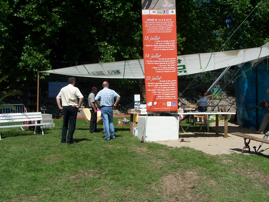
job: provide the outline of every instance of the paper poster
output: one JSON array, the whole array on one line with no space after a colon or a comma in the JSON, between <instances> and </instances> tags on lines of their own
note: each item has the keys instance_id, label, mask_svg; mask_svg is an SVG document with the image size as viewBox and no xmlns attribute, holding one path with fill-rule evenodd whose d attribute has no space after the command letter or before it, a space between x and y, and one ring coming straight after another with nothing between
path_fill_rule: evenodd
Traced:
<instances>
[{"instance_id":1,"label":"paper poster","mask_svg":"<svg viewBox=\"0 0 269 202\"><path fill-rule=\"evenodd\" d=\"M145 81L146 93L147 111L177 111L178 101L178 87L177 64L177 43L176 20L176 11L175 0L142 0L142 10L143 32L144 63L145 71Z\"/></svg>"}]
</instances>

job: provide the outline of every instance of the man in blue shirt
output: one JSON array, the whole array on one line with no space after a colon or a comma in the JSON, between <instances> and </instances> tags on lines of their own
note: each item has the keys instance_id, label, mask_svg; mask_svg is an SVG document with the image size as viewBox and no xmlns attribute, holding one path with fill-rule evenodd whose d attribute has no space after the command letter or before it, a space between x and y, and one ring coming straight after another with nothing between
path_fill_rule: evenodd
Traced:
<instances>
[{"instance_id":1,"label":"man in blue shirt","mask_svg":"<svg viewBox=\"0 0 269 202\"><path fill-rule=\"evenodd\" d=\"M113 90L109 89L109 83L106 81L104 81L102 85L103 86L103 90L99 91L95 98L95 102L100 110L101 108L102 118L104 123L105 131L105 136L104 140L110 140L110 133L112 139L115 139L115 131L113 121L113 109L115 109L120 99L120 96ZM115 98L117 100L114 102ZM100 104L99 102L100 100Z\"/></svg>"}]
</instances>

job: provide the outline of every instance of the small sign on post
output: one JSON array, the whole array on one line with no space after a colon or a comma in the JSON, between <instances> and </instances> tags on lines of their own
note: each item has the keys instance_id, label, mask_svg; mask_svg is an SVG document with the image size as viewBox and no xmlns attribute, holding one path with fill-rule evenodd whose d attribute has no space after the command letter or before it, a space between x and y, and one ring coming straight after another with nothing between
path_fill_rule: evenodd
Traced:
<instances>
[{"instance_id":1,"label":"small sign on post","mask_svg":"<svg viewBox=\"0 0 269 202\"><path fill-rule=\"evenodd\" d=\"M140 108L140 94L135 94L134 97L134 108L136 109Z\"/></svg>"}]
</instances>

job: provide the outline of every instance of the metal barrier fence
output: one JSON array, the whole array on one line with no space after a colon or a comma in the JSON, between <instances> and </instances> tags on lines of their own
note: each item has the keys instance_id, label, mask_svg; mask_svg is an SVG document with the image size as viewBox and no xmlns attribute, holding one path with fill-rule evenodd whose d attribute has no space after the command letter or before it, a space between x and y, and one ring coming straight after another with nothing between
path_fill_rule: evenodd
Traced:
<instances>
[{"instance_id":1,"label":"metal barrier fence","mask_svg":"<svg viewBox=\"0 0 269 202\"><path fill-rule=\"evenodd\" d=\"M1 114L8 113L23 113L27 112L27 110L24 104L1 104L0 106L0 110ZM8 106L12 106L12 108L11 108Z\"/></svg>"}]
</instances>

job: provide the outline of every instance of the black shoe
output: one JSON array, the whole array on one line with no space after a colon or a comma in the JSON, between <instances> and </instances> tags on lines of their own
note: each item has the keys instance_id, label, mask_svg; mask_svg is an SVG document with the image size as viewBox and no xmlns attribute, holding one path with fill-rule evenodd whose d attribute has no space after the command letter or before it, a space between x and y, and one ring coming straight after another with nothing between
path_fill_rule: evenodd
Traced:
<instances>
[{"instance_id":1,"label":"black shoe","mask_svg":"<svg viewBox=\"0 0 269 202\"><path fill-rule=\"evenodd\" d=\"M110 139L115 140L117 138L112 138Z\"/></svg>"},{"instance_id":2,"label":"black shoe","mask_svg":"<svg viewBox=\"0 0 269 202\"><path fill-rule=\"evenodd\" d=\"M89 132L92 134L97 133L95 132Z\"/></svg>"},{"instance_id":3,"label":"black shoe","mask_svg":"<svg viewBox=\"0 0 269 202\"><path fill-rule=\"evenodd\" d=\"M69 142L66 144L76 144L76 142Z\"/></svg>"},{"instance_id":4,"label":"black shoe","mask_svg":"<svg viewBox=\"0 0 269 202\"><path fill-rule=\"evenodd\" d=\"M110 140L105 138L102 140L108 141Z\"/></svg>"}]
</instances>

